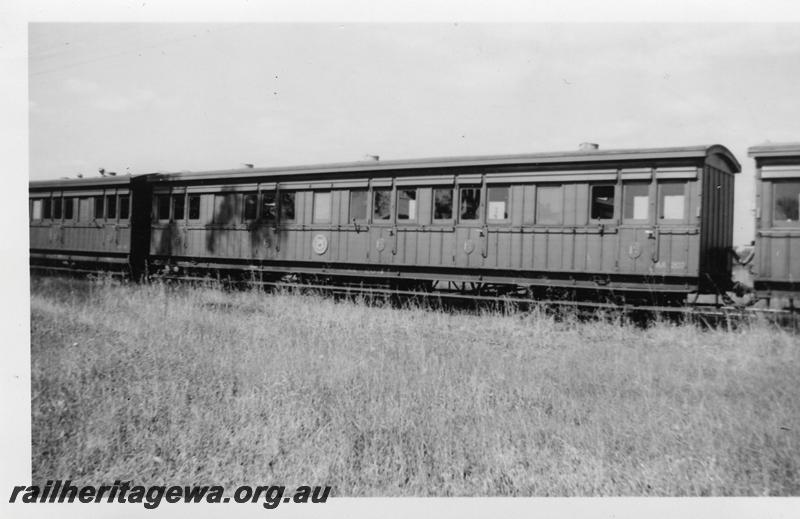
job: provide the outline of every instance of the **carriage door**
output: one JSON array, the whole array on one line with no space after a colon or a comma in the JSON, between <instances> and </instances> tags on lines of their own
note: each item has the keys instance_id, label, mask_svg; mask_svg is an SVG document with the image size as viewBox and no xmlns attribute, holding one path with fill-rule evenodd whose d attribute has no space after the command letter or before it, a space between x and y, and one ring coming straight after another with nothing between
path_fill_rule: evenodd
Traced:
<instances>
[{"instance_id":1,"label":"carriage door","mask_svg":"<svg viewBox=\"0 0 800 519\"><path fill-rule=\"evenodd\" d=\"M691 235L696 231L689 224L688 189L689 185L685 179L673 179L668 176L669 180L658 178L656 188L656 206L657 210L655 232L655 249L652 253L652 259L655 273L667 275L684 275L688 272L690 243Z\"/></svg>"},{"instance_id":2,"label":"carriage door","mask_svg":"<svg viewBox=\"0 0 800 519\"><path fill-rule=\"evenodd\" d=\"M186 204L187 198L185 192L178 192L173 194L172 200L171 239L171 246L172 254L178 256L186 256L187 246L187 226L186 215L187 217Z\"/></svg>"},{"instance_id":3,"label":"carriage door","mask_svg":"<svg viewBox=\"0 0 800 519\"><path fill-rule=\"evenodd\" d=\"M371 220L373 224L369 226L370 247L369 256L371 263L390 264L394 262L394 258L397 252L397 234L396 223L392 216L393 211L391 179L372 180L371 200L372 212Z\"/></svg>"},{"instance_id":4,"label":"carriage door","mask_svg":"<svg viewBox=\"0 0 800 519\"><path fill-rule=\"evenodd\" d=\"M50 244L56 248L62 248L64 243L64 234L62 217L63 215L63 203L64 199L59 192L52 199L52 224L50 234Z\"/></svg>"},{"instance_id":5,"label":"carriage door","mask_svg":"<svg viewBox=\"0 0 800 519\"><path fill-rule=\"evenodd\" d=\"M503 267L510 266L510 235L506 232L511 223L510 203L511 189L508 184L489 184L486 188L486 225L484 226L485 234L481 242L481 253L484 258L486 267Z\"/></svg>"},{"instance_id":6,"label":"carriage door","mask_svg":"<svg viewBox=\"0 0 800 519\"><path fill-rule=\"evenodd\" d=\"M455 258L457 267L482 267L486 250L486 241L489 236L483 220L484 207L480 175L459 177L457 189L458 199L457 205L456 244Z\"/></svg>"},{"instance_id":7,"label":"carriage door","mask_svg":"<svg viewBox=\"0 0 800 519\"><path fill-rule=\"evenodd\" d=\"M619 265L621 273L646 274L651 273L657 248L658 231L655 225L654 208L655 194L650 172L630 174L629 178L623 172L622 195L622 223L619 228L621 250L619 256Z\"/></svg>"},{"instance_id":8,"label":"carriage door","mask_svg":"<svg viewBox=\"0 0 800 519\"><path fill-rule=\"evenodd\" d=\"M251 246L251 252L253 257L261 259L275 259L279 250L278 221L278 196L275 184L261 185L260 193L257 195L260 205L258 212L258 218L256 223L250 226ZM245 212L247 212L247 201L245 201Z\"/></svg>"},{"instance_id":9,"label":"carriage door","mask_svg":"<svg viewBox=\"0 0 800 519\"><path fill-rule=\"evenodd\" d=\"M369 260L371 242L369 238L369 190L366 183L351 187L348 191L343 191L348 199L347 213L348 217L343 235L346 240L346 255L345 260L351 262L365 263Z\"/></svg>"}]
</instances>

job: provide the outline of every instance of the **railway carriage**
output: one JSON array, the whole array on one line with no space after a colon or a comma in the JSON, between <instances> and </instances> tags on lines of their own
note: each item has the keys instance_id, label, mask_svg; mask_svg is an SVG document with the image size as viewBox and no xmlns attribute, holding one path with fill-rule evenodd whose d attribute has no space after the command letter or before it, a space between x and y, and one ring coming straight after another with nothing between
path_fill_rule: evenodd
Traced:
<instances>
[{"instance_id":1,"label":"railway carriage","mask_svg":"<svg viewBox=\"0 0 800 519\"><path fill-rule=\"evenodd\" d=\"M149 186L139 178L121 176L86 179L72 179L31 182L29 186L29 216L30 262L32 267L45 267L50 270L93 271L100 269L115 270L137 274L144 267L149 228Z\"/></svg>"},{"instance_id":2,"label":"railway carriage","mask_svg":"<svg viewBox=\"0 0 800 519\"><path fill-rule=\"evenodd\" d=\"M756 160L756 204L755 227L754 288L760 296L768 298L788 298L791 304L800 297L800 192L800 143L756 146L749 148L748 154Z\"/></svg>"},{"instance_id":3,"label":"railway carriage","mask_svg":"<svg viewBox=\"0 0 800 519\"><path fill-rule=\"evenodd\" d=\"M357 282L433 283L444 282L483 287L613 293L682 300L690 293L721 293L730 288L734 176L741 166L724 146L715 146L625 150L582 149L575 152L352 163L312 166L156 174L145 177L152 194L149 261L174 271L211 270L240 271L270 279L285 275L334 277Z\"/></svg>"}]
</instances>

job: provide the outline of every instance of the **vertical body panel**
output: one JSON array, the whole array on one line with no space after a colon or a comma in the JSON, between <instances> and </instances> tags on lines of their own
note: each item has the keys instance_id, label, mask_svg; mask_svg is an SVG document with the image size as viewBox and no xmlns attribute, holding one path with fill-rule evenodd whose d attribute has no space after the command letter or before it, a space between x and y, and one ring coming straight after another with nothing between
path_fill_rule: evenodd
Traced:
<instances>
[{"instance_id":1,"label":"vertical body panel","mask_svg":"<svg viewBox=\"0 0 800 519\"><path fill-rule=\"evenodd\" d=\"M576 235L574 239L574 250L573 254L575 259L573 264L575 270L583 272L587 271L589 262L588 259L588 235L584 234Z\"/></svg>"},{"instance_id":2,"label":"vertical body panel","mask_svg":"<svg viewBox=\"0 0 800 519\"><path fill-rule=\"evenodd\" d=\"M546 270L548 267L548 235L543 232L537 232L532 235L533 239L532 244L532 253L533 259L531 267L532 270Z\"/></svg>"},{"instance_id":3,"label":"vertical body panel","mask_svg":"<svg viewBox=\"0 0 800 519\"><path fill-rule=\"evenodd\" d=\"M546 260L547 268L551 270L563 270L563 245L564 235L560 232L547 233L547 258Z\"/></svg>"},{"instance_id":4,"label":"vertical body panel","mask_svg":"<svg viewBox=\"0 0 800 519\"><path fill-rule=\"evenodd\" d=\"M699 275L702 281L709 283L708 290L721 291L727 290L732 274L732 259L733 241L732 230L734 185L732 174L707 164L700 172L695 188L701 195L696 197L697 203L703 204L690 216L700 215L699 240ZM687 244L688 251L693 249Z\"/></svg>"},{"instance_id":5,"label":"vertical body panel","mask_svg":"<svg viewBox=\"0 0 800 519\"><path fill-rule=\"evenodd\" d=\"M614 273L617 269L617 264L618 260L617 255L619 250L618 245L619 235L615 233L611 233L609 234L601 235L602 247L602 254L601 271L607 273Z\"/></svg>"},{"instance_id":6,"label":"vertical body panel","mask_svg":"<svg viewBox=\"0 0 800 519\"><path fill-rule=\"evenodd\" d=\"M585 270L588 271L598 272L602 269L603 239L599 234L585 234L586 246L586 263Z\"/></svg>"},{"instance_id":7,"label":"vertical body panel","mask_svg":"<svg viewBox=\"0 0 800 519\"><path fill-rule=\"evenodd\" d=\"M785 258L786 279L790 282L800 282L800 233L795 233L794 235L786 238L789 243L787 246L788 253Z\"/></svg>"}]
</instances>

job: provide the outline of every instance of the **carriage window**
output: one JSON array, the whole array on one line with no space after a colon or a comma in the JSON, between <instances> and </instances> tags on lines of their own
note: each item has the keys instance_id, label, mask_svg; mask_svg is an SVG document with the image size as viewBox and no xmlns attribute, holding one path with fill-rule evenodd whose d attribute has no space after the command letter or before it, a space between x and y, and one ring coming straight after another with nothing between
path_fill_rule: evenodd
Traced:
<instances>
[{"instance_id":1,"label":"carriage window","mask_svg":"<svg viewBox=\"0 0 800 519\"><path fill-rule=\"evenodd\" d=\"M659 201L660 211L659 215L660 219L684 220L685 182L665 182L659 185Z\"/></svg>"},{"instance_id":2,"label":"carriage window","mask_svg":"<svg viewBox=\"0 0 800 519\"><path fill-rule=\"evenodd\" d=\"M72 220L74 215L74 210L73 210L75 199L73 198L64 198L64 218L67 220Z\"/></svg>"},{"instance_id":3,"label":"carriage window","mask_svg":"<svg viewBox=\"0 0 800 519\"><path fill-rule=\"evenodd\" d=\"M48 197L43 200L43 219L50 219L52 214L52 199Z\"/></svg>"},{"instance_id":4,"label":"carriage window","mask_svg":"<svg viewBox=\"0 0 800 519\"><path fill-rule=\"evenodd\" d=\"M104 216L104 200L103 196L98 196L94 198L95 206L94 219L102 219Z\"/></svg>"},{"instance_id":5,"label":"carriage window","mask_svg":"<svg viewBox=\"0 0 800 519\"><path fill-rule=\"evenodd\" d=\"M367 208L368 194L367 190L351 190L350 193L349 216L349 222L362 220L366 220L367 216Z\"/></svg>"},{"instance_id":6,"label":"carriage window","mask_svg":"<svg viewBox=\"0 0 800 519\"><path fill-rule=\"evenodd\" d=\"M448 220L452 219L453 201L453 188L438 188L434 190L434 220Z\"/></svg>"},{"instance_id":7,"label":"carriage window","mask_svg":"<svg viewBox=\"0 0 800 519\"><path fill-rule=\"evenodd\" d=\"M156 201L157 205L156 209L158 214L156 215L158 220L169 220L170 204L170 197L167 195L158 195Z\"/></svg>"},{"instance_id":8,"label":"carriage window","mask_svg":"<svg viewBox=\"0 0 800 519\"><path fill-rule=\"evenodd\" d=\"M32 200L31 219L34 220L42 220L42 201L43 200L39 199Z\"/></svg>"},{"instance_id":9,"label":"carriage window","mask_svg":"<svg viewBox=\"0 0 800 519\"><path fill-rule=\"evenodd\" d=\"M266 191L262 193L262 200L261 219L268 221L274 221L276 217L276 196L275 191Z\"/></svg>"},{"instance_id":10,"label":"carriage window","mask_svg":"<svg viewBox=\"0 0 800 519\"><path fill-rule=\"evenodd\" d=\"M331 192L314 192L313 209L313 223L329 223L331 220Z\"/></svg>"},{"instance_id":11,"label":"carriage window","mask_svg":"<svg viewBox=\"0 0 800 519\"><path fill-rule=\"evenodd\" d=\"M106 198L106 217L109 219L116 219L116 195L108 195Z\"/></svg>"},{"instance_id":12,"label":"carriage window","mask_svg":"<svg viewBox=\"0 0 800 519\"><path fill-rule=\"evenodd\" d=\"M478 211L480 204L480 188L461 188L460 193L460 221L471 220L479 220L479 215Z\"/></svg>"},{"instance_id":13,"label":"carriage window","mask_svg":"<svg viewBox=\"0 0 800 519\"><path fill-rule=\"evenodd\" d=\"M280 192L280 216L282 220L286 220L291 221L295 220L295 192Z\"/></svg>"},{"instance_id":14,"label":"carriage window","mask_svg":"<svg viewBox=\"0 0 800 519\"><path fill-rule=\"evenodd\" d=\"M630 182L623 185L624 206L623 211L623 219L647 220L649 212L649 182Z\"/></svg>"},{"instance_id":15,"label":"carriage window","mask_svg":"<svg viewBox=\"0 0 800 519\"><path fill-rule=\"evenodd\" d=\"M257 216L258 202L258 195L255 193L248 193L244 195L244 220L255 220Z\"/></svg>"},{"instance_id":16,"label":"carriage window","mask_svg":"<svg viewBox=\"0 0 800 519\"><path fill-rule=\"evenodd\" d=\"M488 215L487 217L489 221L500 221L508 219L509 193L509 186L503 186L501 187L490 187L487 189L488 201Z\"/></svg>"},{"instance_id":17,"label":"carriage window","mask_svg":"<svg viewBox=\"0 0 800 519\"><path fill-rule=\"evenodd\" d=\"M562 202L562 186L550 186L546 187L537 187L536 216L536 224L561 224L563 219Z\"/></svg>"},{"instance_id":18,"label":"carriage window","mask_svg":"<svg viewBox=\"0 0 800 519\"><path fill-rule=\"evenodd\" d=\"M416 220L416 203L417 193L416 189L398 189L397 212L397 220Z\"/></svg>"},{"instance_id":19,"label":"carriage window","mask_svg":"<svg viewBox=\"0 0 800 519\"><path fill-rule=\"evenodd\" d=\"M237 194L233 193L214 194L214 223L219 224L227 224L236 223L237 218L236 213L236 202Z\"/></svg>"},{"instance_id":20,"label":"carriage window","mask_svg":"<svg viewBox=\"0 0 800 519\"><path fill-rule=\"evenodd\" d=\"M129 218L130 204L130 200L129 195L120 195L119 200L120 206L119 217L122 221Z\"/></svg>"},{"instance_id":21,"label":"carriage window","mask_svg":"<svg viewBox=\"0 0 800 519\"><path fill-rule=\"evenodd\" d=\"M391 189L387 188L373 189L373 221L390 220L391 214Z\"/></svg>"},{"instance_id":22,"label":"carriage window","mask_svg":"<svg viewBox=\"0 0 800 519\"><path fill-rule=\"evenodd\" d=\"M199 220L200 216L200 205L201 199L200 195L188 195L188 218L191 220Z\"/></svg>"},{"instance_id":23,"label":"carriage window","mask_svg":"<svg viewBox=\"0 0 800 519\"><path fill-rule=\"evenodd\" d=\"M179 221L184 220L185 216L185 195L180 194L178 195L173 195L172 202L172 209L173 213L172 216L173 221Z\"/></svg>"},{"instance_id":24,"label":"carriage window","mask_svg":"<svg viewBox=\"0 0 800 519\"><path fill-rule=\"evenodd\" d=\"M611 185L596 185L591 187L591 219L614 219L615 186Z\"/></svg>"},{"instance_id":25,"label":"carriage window","mask_svg":"<svg viewBox=\"0 0 800 519\"><path fill-rule=\"evenodd\" d=\"M62 198L58 197L53 199L53 219L60 220L62 216Z\"/></svg>"},{"instance_id":26,"label":"carriage window","mask_svg":"<svg viewBox=\"0 0 800 519\"><path fill-rule=\"evenodd\" d=\"M78 202L78 221L89 221L92 219L91 214L93 199L92 197L81 197Z\"/></svg>"},{"instance_id":27,"label":"carriage window","mask_svg":"<svg viewBox=\"0 0 800 519\"><path fill-rule=\"evenodd\" d=\"M800 219L800 181L794 181L774 182L774 200L773 223L787 223L792 222L797 223Z\"/></svg>"}]
</instances>

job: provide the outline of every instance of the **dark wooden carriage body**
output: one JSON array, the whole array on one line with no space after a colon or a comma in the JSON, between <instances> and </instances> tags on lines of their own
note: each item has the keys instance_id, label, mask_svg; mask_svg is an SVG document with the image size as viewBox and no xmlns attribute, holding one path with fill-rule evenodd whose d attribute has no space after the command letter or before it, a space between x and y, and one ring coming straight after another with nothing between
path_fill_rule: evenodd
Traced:
<instances>
[{"instance_id":1,"label":"dark wooden carriage body","mask_svg":"<svg viewBox=\"0 0 800 519\"><path fill-rule=\"evenodd\" d=\"M657 294L723 291L730 287L734 176L741 168L727 148L716 145L676 148L600 151L351 163L313 166L157 174L146 176L153 194L149 252L149 262L178 268L247 269L262 277L288 273L349 277L353 279L431 280L599 290L637 291Z\"/></svg>"},{"instance_id":2,"label":"dark wooden carriage body","mask_svg":"<svg viewBox=\"0 0 800 519\"><path fill-rule=\"evenodd\" d=\"M31 182L29 186L30 265L72 270L104 268L129 272L143 270L146 259L149 233L151 200L148 186L143 177L120 176L88 179L71 179Z\"/></svg>"},{"instance_id":3,"label":"dark wooden carriage body","mask_svg":"<svg viewBox=\"0 0 800 519\"><path fill-rule=\"evenodd\" d=\"M756 146L749 148L748 154L755 159L756 165L755 251L753 273L754 287L761 295L799 298L800 292L800 143Z\"/></svg>"}]
</instances>

